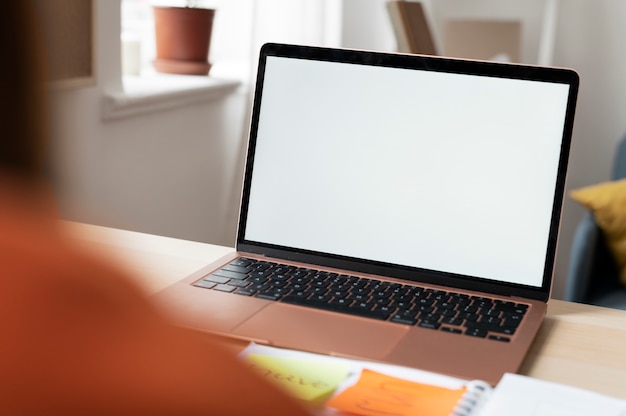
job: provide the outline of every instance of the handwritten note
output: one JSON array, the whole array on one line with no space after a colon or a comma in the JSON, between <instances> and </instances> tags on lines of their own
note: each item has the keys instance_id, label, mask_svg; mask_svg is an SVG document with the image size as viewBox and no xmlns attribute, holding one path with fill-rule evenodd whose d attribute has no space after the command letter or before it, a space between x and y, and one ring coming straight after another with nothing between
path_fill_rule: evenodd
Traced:
<instances>
[{"instance_id":1,"label":"handwritten note","mask_svg":"<svg viewBox=\"0 0 626 416\"><path fill-rule=\"evenodd\" d=\"M331 399L326 405L344 411L367 416L406 416L410 415L431 416L449 415L455 407L466 389L451 389L409 381L389 376L369 370L364 369L357 383Z\"/></svg>"},{"instance_id":2,"label":"handwritten note","mask_svg":"<svg viewBox=\"0 0 626 416\"><path fill-rule=\"evenodd\" d=\"M313 406L318 406L324 403L342 381L348 376L349 370L348 365L332 362L323 362L303 359L268 356L256 354L249 354L246 359L250 366L271 382L275 383L281 388L285 389L287 393Z\"/></svg>"}]
</instances>

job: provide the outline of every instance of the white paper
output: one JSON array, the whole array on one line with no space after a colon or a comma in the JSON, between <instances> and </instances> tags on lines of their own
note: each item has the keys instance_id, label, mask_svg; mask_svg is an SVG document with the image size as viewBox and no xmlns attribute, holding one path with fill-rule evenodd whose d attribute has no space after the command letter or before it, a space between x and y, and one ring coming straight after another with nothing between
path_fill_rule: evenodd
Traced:
<instances>
[{"instance_id":1,"label":"white paper","mask_svg":"<svg viewBox=\"0 0 626 416\"><path fill-rule=\"evenodd\" d=\"M492 392L489 400L482 409L478 416L587 416L591 415L614 416L626 416L626 401L599 394L586 390L514 374L506 374Z\"/></svg>"}]
</instances>

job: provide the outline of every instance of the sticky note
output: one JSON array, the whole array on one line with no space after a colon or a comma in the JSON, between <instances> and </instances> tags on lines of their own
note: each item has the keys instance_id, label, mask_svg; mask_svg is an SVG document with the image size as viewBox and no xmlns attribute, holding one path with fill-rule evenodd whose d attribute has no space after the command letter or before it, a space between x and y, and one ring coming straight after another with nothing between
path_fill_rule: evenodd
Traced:
<instances>
[{"instance_id":1,"label":"sticky note","mask_svg":"<svg viewBox=\"0 0 626 416\"><path fill-rule=\"evenodd\" d=\"M406 416L410 415L429 416L449 415L454 409L465 391L465 388L457 389L451 389L399 379L369 370L364 369L357 383L329 400L326 406L337 408L343 411L368 416Z\"/></svg>"},{"instance_id":2,"label":"sticky note","mask_svg":"<svg viewBox=\"0 0 626 416\"><path fill-rule=\"evenodd\" d=\"M294 358L268 356L257 354L249 354L246 359L250 366L271 382L276 384L288 393L312 406L320 406L334 392L340 383L346 379L349 373L349 368L346 364Z\"/></svg>"}]
</instances>

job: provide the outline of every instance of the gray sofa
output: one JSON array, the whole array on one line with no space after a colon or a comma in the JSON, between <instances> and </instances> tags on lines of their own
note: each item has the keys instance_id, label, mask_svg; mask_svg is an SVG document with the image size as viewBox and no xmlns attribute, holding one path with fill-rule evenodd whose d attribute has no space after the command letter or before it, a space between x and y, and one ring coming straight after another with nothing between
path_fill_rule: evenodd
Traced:
<instances>
[{"instance_id":1,"label":"gray sofa","mask_svg":"<svg viewBox=\"0 0 626 416\"><path fill-rule=\"evenodd\" d=\"M569 269L565 295L565 300L615 308L626 310L626 287L620 283L618 266L607 247L602 230L597 226L592 213L587 213L578 225L576 229L571 248ZM618 145L613 168L612 179L616 180L626 178L626 135Z\"/></svg>"}]
</instances>

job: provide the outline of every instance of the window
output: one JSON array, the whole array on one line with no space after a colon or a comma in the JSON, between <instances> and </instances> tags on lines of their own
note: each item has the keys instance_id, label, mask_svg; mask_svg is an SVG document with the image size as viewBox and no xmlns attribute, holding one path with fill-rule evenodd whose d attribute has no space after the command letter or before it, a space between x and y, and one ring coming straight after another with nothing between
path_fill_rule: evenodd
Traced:
<instances>
[{"instance_id":1,"label":"window","mask_svg":"<svg viewBox=\"0 0 626 416\"><path fill-rule=\"evenodd\" d=\"M245 80L250 78L256 62L256 52L262 43L269 41L298 43L327 46L339 46L339 35L341 8L341 0L197 0L198 6L216 9L209 59L213 65L211 75L222 77L235 77ZM153 5L184 6L185 0L122 0L122 38L126 73L143 73L153 71L150 63L155 55L152 9Z\"/></svg>"},{"instance_id":2,"label":"window","mask_svg":"<svg viewBox=\"0 0 626 416\"><path fill-rule=\"evenodd\" d=\"M182 105L203 99L213 100L236 91L239 85L247 86L254 80L259 47L267 41L327 46L340 46L342 0L195 0L198 7L212 8L216 9L211 40L209 60L213 66L208 77L177 76L157 73L150 63L156 55L152 6L185 6L185 0L121 0L121 41L123 78L121 91L117 90L106 93L103 117L109 119L127 116L149 111Z\"/></svg>"}]
</instances>

